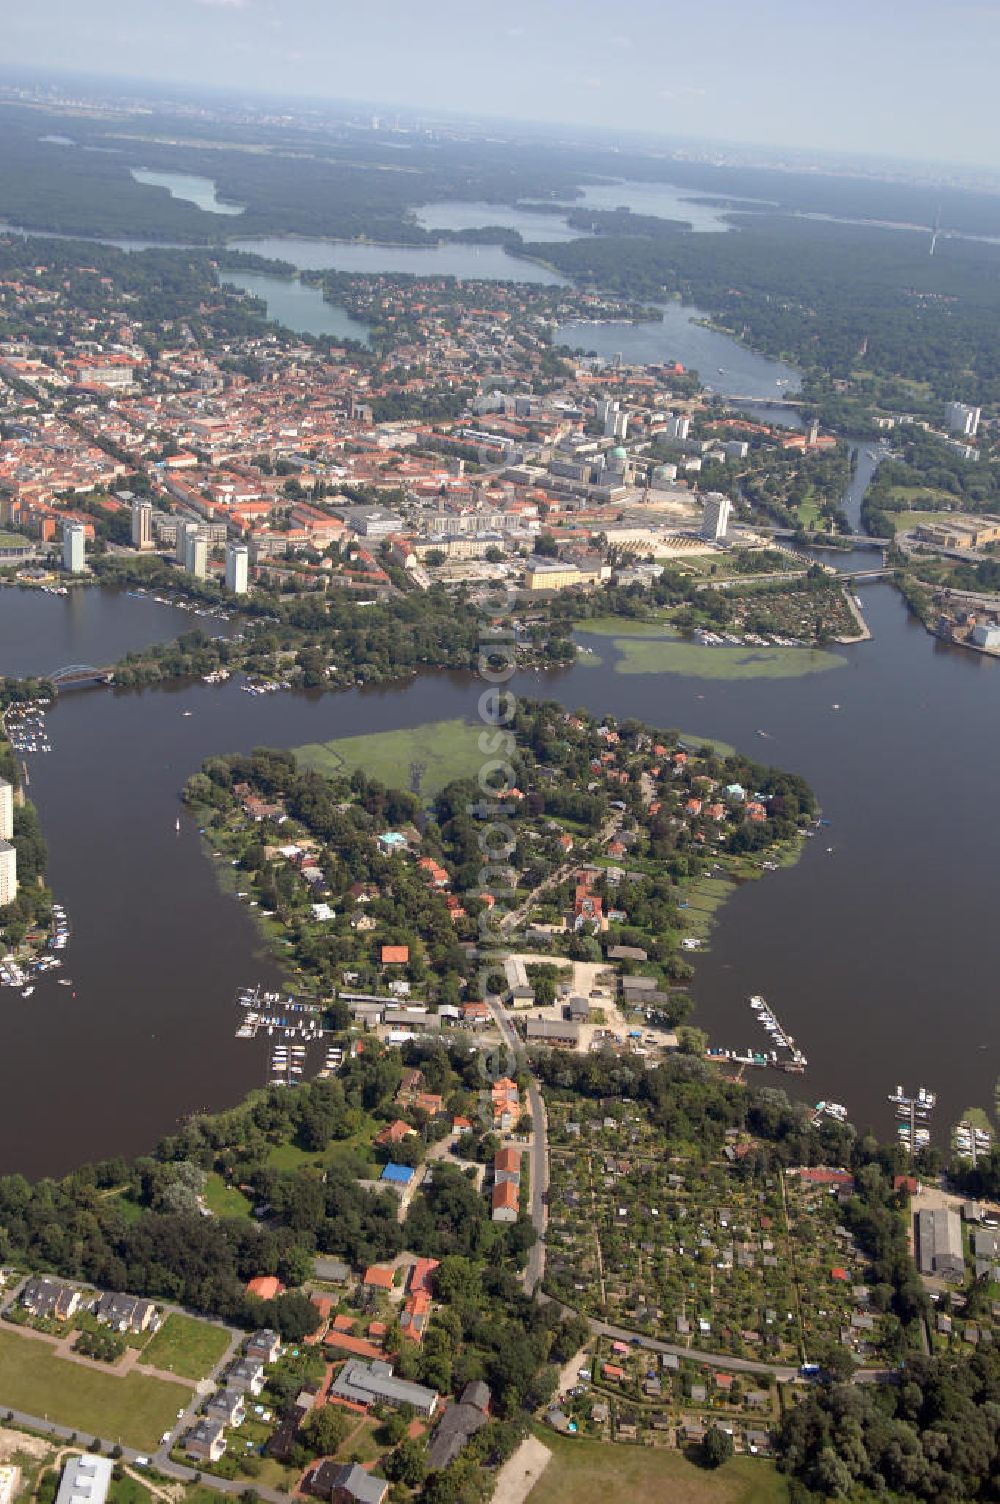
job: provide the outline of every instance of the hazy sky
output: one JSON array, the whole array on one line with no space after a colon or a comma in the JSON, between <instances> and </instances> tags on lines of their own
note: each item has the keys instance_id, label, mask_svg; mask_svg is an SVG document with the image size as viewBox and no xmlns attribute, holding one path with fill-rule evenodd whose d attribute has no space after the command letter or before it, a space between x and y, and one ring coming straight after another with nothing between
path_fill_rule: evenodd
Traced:
<instances>
[{"instance_id":1,"label":"hazy sky","mask_svg":"<svg viewBox=\"0 0 1000 1504\"><path fill-rule=\"evenodd\" d=\"M999 165L1000 115L994 102L1000 67L1000 0L674 0L438 0L31 0L4 5L1 64L320 96L382 100L400 105L743 141Z\"/></svg>"}]
</instances>

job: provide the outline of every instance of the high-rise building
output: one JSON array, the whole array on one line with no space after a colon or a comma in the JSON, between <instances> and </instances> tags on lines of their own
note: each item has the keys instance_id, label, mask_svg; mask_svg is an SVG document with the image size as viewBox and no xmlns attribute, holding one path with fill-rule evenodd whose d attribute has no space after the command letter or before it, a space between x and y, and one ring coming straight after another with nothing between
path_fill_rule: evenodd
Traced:
<instances>
[{"instance_id":1,"label":"high-rise building","mask_svg":"<svg viewBox=\"0 0 1000 1504\"><path fill-rule=\"evenodd\" d=\"M600 404L598 411L603 425L604 435L608 437L616 437L616 424L620 413L619 402L611 400L606 400Z\"/></svg>"},{"instance_id":2,"label":"high-rise building","mask_svg":"<svg viewBox=\"0 0 1000 1504\"><path fill-rule=\"evenodd\" d=\"M11 841L13 834L13 823L14 793L13 784L0 777L0 840Z\"/></svg>"},{"instance_id":3,"label":"high-rise building","mask_svg":"<svg viewBox=\"0 0 1000 1504\"><path fill-rule=\"evenodd\" d=\"M11 841L13 832L13 787L11 783L0 777L0 840Z\"/></svg>"},{"instance_id":4,"label":"high-rise building","mask_svg":"<svg viewBox=\"0 0 1000 1504\"><path fill-rule=\"evenodd\" d=\"M0 840L0 909L13 902L18 892L16 850L7 840Z\"/></svg>"},{"instance_id":5,"label":"high-rise building","mask_svg":"<svg viewBox=\"0 0 1000 1504\"><path fill-rule=\"evenodd\" d=\"M153 547L152 526L152 506L150 502L139 499L132 501L131 516L131 536L133 547L142 550L148 550Z\"/></svg>"},{"instance_id":6,"label":"high-rise building","mask_svg":"<svg viewBox=\"0 0 1000 1504\"><path fill-rule=\"evenodd\" d=\"M177 525L175 551L175 558L178 563L186 567L187 557L187 539L189 531L197 534L198 524L190 521L180 520Z\"/></svg>"},{"instance_id":7,"label":"high-rise building","mask_svg":"<svg viewBox=\"0 0 1000 1504\"><path fill-rule=\"evenodd\" d=\"M705 508L701 529L701 537L713 541L720 541L726 538L731 510L731 503L728 497L720 493L709 492L705 500Z\"/></svg>"},{"instance_id":8,"label":"high-rise building","mask_svg":"<svg viewBox=\"0 0 1000 1504\"><path fill-rule=\"evenodd\" d=\"M664 431L664 436L671 441L683 442L688 439L690 427L690 418L687 414L673 415L667 420Z\"/></svg>"},{"instance_id":9,"label":"high-rise building","mask_svg":"<svg viewBox=\"0 0 1000 1504\"><path fill-rule=\"evenodd\" d=\"M946 425L950 432L973 438L977 433L981 415L981 408L967 405L961 402L951 401L946 404L945 411L945 417Z\"/></svg>"},{"instance_id":10,"label":"high-rise building","mask_svg":"<svg viewBox=\"0 0 1000 1504\"><path fill-rule=\"evenodd\" d=\"M195 524L193 528L189 525L186 535L185 558L185 570L197 578L204 579L207 574L208 546L208 539Z\"/></svg>"},{"instance_id":11,"label":"high-rise building","mask_svg":"<svg viewBox=\"0 0 1000 1504\"><path fill-rule=\"evenodd\" d=\"M229 543L226 550L226 588L230 593L240 595L248 593L248 581L249 549L244 545Z\"/></svg>"},{"instance_id":12,"label":"high-rise building","mask_svg":"<svg viewBox=\"0 0 1000 1504\"><path fill-rule=\"evenodd\" d=\"M85 556L86 532L85 525L78 523L65 523L63 531L63 567L71 573L81 573L86 569Z\"/></svg>"}]
</instances>

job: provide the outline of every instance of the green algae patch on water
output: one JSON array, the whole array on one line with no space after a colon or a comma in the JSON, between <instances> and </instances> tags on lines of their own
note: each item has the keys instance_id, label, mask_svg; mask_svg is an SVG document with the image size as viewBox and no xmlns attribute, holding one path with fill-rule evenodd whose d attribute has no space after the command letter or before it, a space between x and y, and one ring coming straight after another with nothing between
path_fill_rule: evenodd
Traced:
<instances>
[{"instance_id":1,"label":"green algae patch on water","mask_svg":"<svg viewBox=\"0 0 1000 1504\"><path fill-rule=\"evenodd\" d=\"M704 679L724 680L793 678L846 666L847 659L835 653L820 649L773 647L710 647L677 639L616 638L613 642L618 654L613 670L619 674L643 674L664 673Z\"/></svg>"}]
</instances>

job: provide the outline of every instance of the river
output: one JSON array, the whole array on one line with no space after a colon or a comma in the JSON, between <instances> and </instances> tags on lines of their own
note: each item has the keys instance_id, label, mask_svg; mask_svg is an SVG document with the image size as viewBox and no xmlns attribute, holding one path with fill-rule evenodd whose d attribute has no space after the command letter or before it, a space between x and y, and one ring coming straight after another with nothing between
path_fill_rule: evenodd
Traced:
<instances>
[{"instance_id":1,"label":"river","mask_svg":"<svg viewBox=\"0 0 1000 1504\"><path fill-rule=\"evenodd\" d=\"M898 1081L939 1090L938 1134L970 1103L989 1105L1000 1062L1000 1022L989 1000L990 977L1000 972L1000 929L995 922L993 750L1000 732L997 663L940 644L925 633L890 586L861 587L875 641L839 650L846 666L811 677L738 681L615 673L613 643L593 637L604 664L518 678L518 691L717 736L760 758L803 773L816 788L831 826L807 845L800 864L742 889L724 909L710 952L696 962L696 1020L723 1044L756 1042L746 996L763 991L810 1055L809 1075L784 1086L845 1102L858 1123L892 1131L885 1093ZM64 695L49 717L53 753L30 760L31 786L49 840L51 880L74 925L65 968L78 992L43 981L31 1001L0 992L0 1047L9 1067L0 1109L0 1168L51 1173L97 1155L142 1152L185 1111L232 1103L265 1076L264 1047L234 1040L233 990L241 981L275 977L244 906L221 891L189 820L174 832L180 789L205 756L262 744L289 745L475 713L479 682L462 675L432 674L396 689L252 698L235 686L175 685L134 693L87 691ZM72 639L77 602L0 593L32 614L37 667L88 656ZM134 611L134 644L147 640L152 604L91 591L86 599L105 643Z\"/></svg>"},{"instance_id":2,"label":"river","mask_svg":"<svg viewBox=\"0 0 1000 1504\"><path fill-rule=\"evenodd\" d=\"M69 665L104 666L117 662L124 654L172 638L198 625L211 636L234 630L224 621L212 616L200 617L185 607L160 604L151 597L139 598L124 591L91 587L73 587L66 598L59 598L35 588L0 587L0 676L48 676Z\"/></svg>"}]
</instances>

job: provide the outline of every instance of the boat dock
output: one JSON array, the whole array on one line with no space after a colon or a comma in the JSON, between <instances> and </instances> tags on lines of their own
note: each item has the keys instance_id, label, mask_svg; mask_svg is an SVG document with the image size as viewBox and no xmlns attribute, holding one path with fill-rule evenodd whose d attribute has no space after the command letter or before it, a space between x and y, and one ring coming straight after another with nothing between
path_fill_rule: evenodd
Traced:
<instances>
[{"instance_id":1,"label":"boat dock","mask_svg":"<svg viewBox=\"0 0 1000 1504\"><path fill-rule=\"evenodd\" d=\"M797 1045L794 1038L781 1024L773 1010L762 996L754 995L748 1000L757 1020L770 1036L772 1045L770 1049L761 1050L750 1047L744 1050L714 1047L707 1050L707 1058L735 1065L742 1069L747 1067L772 1069L801 1075L809 1064L805 1054Z\"/></svg>"},{"instance_id":2,"label":"boat dock","mask_svg":"<svg viewBox=\"0 0 1000 1504\"><path fill-rule=\"evenodd\" d=\"M930 1144L929 1118L937 1102L936 1093L923 1086L918 1087L916 1094L906 1093L900 1083L887 1098L895 1107L897 1116L900 1120L897 1125L897 1134L904 1147L912 1154Z\"/></svg>"},{"instance_id":3,"label":"boat dock","mask_svg":"<svg viewBox=\"0 0 1000 1504\"><path fill-rule=\"evenodd\" d=\"M266 990L259 984L252 987L243 987L238 990L235 1001L241 1014L234 1036L243 1039L254 1039L264 1032L272 1041L269 1058L269 1083L277 1085L293 1085L303 1078L308 1047L324 1035L321 1004L314 999Z\"/></svg>"}]
</instances>

